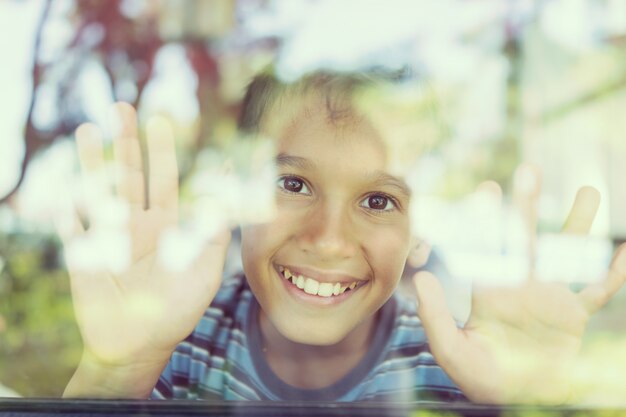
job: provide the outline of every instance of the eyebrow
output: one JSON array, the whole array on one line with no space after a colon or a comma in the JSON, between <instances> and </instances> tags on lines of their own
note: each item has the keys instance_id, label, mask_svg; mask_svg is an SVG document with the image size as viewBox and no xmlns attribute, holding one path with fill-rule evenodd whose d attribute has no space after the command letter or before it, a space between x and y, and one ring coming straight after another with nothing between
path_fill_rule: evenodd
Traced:
<instances>
[{"instance_id":1,"label":"eyebrow","mask_svg":"<svg viewBox=\"0 0 626 417\"><path fill-rule=\"evenodd\" d=\"M288 155L283 153L279 153L276 158L276 164L279 166L289 166L302 169L310 169L314 167L314 163L307 159L301 157Z\"/></svg>"},{"instance_id":2,"label":"eyebrow","mask_svg":"<svg viewBox=\"0 0 626 417\"><path fill-rule=\"evenodd\" d=\"M381 171L375 171L369 175L372 182L378 185L383 186L390 186L398 189L406 198L410 198L412 193L408 185L402 180L385 172Z\"/></svg>"}]
</instances>

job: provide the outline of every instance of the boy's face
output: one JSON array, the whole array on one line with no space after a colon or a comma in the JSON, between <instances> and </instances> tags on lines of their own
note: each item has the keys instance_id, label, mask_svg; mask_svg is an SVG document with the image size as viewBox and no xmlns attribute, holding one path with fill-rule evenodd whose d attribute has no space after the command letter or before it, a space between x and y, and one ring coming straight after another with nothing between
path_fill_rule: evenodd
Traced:
<instances>
[{"instance_id":1,"label":"boy's face","mask_svg":"<svg viewBox=\"0 0 626 417\"><path fill-rule=\"evenodd\" d=\"M291 341L311 345L331 345L341 341L360 324L372 319L373 315L388 299L396 287L408 255L411 241L408 212L410 192L403 181L389 174L387 151L374 129L365 122L343 122L336 126L325 121L325 109L300 117L284 132L277 144L277 160L279 176L277 183L277 214L272 222L245 227L243 231L242 253L244 269L251 287L266 317L281 334Z\"/></svg>"}]
</instances>

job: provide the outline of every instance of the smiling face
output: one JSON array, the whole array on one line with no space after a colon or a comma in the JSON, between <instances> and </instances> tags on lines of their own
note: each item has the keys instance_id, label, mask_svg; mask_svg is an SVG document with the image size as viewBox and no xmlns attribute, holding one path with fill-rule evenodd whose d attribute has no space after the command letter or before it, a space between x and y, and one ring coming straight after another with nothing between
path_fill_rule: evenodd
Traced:
<instances>
[{"instance_id":1,"label":"smiling face","mask_svg":"<svg viewBox=\"0 0 626 417\"><path fill-rule=\"evenodd\" d=\"M276 188L278 210L273 222L243 227L242 253L244 270L264 316L282 336L293 342L317 346L337 344L356 331L370 331L376 312L391 296L400 278L410 247L410 231L408 214L409 192L404 182L389 174L387 151L376 131L366 122L355 118L339 123L327 121L325 109L313 112L303 112L286 128L277 142L277 160L279 175Z\"/></svg>"}]
</instances>

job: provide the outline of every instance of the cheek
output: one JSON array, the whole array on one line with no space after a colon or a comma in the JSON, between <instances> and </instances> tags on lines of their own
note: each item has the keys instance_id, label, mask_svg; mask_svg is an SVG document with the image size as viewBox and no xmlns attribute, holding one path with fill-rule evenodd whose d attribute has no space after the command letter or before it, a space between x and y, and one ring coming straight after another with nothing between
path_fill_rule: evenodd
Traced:
<instances>
[{"instance_id":1,"label":"cheek","mask_svg":"<svg viewBox=\"0 0 626 417\"><path fill-rule=\"evenodd\" d=\"M247 226L242 228L242 240L241 253L244 269L247 275L251 273L253 269L257 267L266 246L265 237L268 236L268 231L266 227L262 225L256 225L252 226Z\"/></svg>"},{"instance_id":2,"label":"cheek","mask_svg":"<svg viewBox=\"0 0 626 417\"><path fill-rule=\"evenodd\" d=\"M272 252L271 247L271 243L267 241L268 236L271 236L271 232L266 225L255 225L253 226L247 226L242 228L242 234L241 255L243 271L253 292L259 297L263 298L266 291L266 285L263 284L266 276Z\"/></svg>"},{"instance_id":3,"label":"cheek","mask_svg":"<svg viewBox=\"0 0 626 417\"><path fill-rule=\"evenodd\" d=\"M401 226L388 230L379 231L376 233L370 233L364 247L369 256L371 264L375 271L377 277L383 277L386 281L395 283L399 280L410 252L411 242L410 234L407 226Z\"/></svg>"},{"instance_id":4,"label":"cheek","mask_svg":"<svg viewBox=\"0 0 626 417\"><path fill-rule=\"evenodd\" d=\"M274 221L267 223L246 226L242 227L242 245L241 249L243 266L249 271L253 268L258 268L262 262L271 259L272 256L285 241L285 239L289 232L288 222L279 212Z\"/></svg>"}]
</instances>

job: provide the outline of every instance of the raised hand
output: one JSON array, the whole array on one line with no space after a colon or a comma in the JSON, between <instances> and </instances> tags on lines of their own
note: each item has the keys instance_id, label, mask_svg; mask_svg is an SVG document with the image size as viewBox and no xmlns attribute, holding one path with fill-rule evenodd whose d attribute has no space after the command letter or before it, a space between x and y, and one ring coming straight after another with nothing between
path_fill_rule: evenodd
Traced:
<instances>
[{"instance_id":1,"label":"raised hand","mask_svg":"<svg viewBox=\"0 0 626 417\"><path fill-rule=\"evenodd\" d=\"M104 177L105 166L102 137L99 129L92 125L83 125L75 132L83 179L86 215L90 226L86 230L76 215L69 227L61 227L61 236L64 243L76 316L84 344L84 355L78 370L66 391L66 395L147 396L177 344L191 332L219 288L230 233L226 229L211 241L207 241L197 257L183 269L167 267L161 244L164 235L178 231L178 172L172 130L164 119L152 119L147 126L147 139L149 174L145 179L135 111L129 104L117 103L115 108L121 119L121 133L113 140L116 173L115 192L111 192ZM127 260L107 265L86 263L84 247L89 245L89 240L106 234L118 236L110 242L128 243ZM101 218L107 204L123 213L122 226L116 229ZM107 387L88 387L110 377L114 374ZM135 380L124 381L127 369L134 369ZM95 255L105 257L105 253Z\"/></svg>"},{"instance_id":2,"label":"raised hand","mask_svg":"<svg viewBox=\"0 0 626 417\"><path fill-rule=\"evenodd\" d=\"M511 404L520 403L559 404L578 400L573 394L570 372L576 363L584 331L590 316L610 300L626 279L626 247L622 246L616 251L607 276L603 281L589 285L576 294L565 283L543 281L531 271L527 280L522 285L512 286L474 288L471 315L464 328L458 328L445 303L443 291L435 276L426 272L418 273L415 278L419 302L418 313L423 323L433 354L440 365L473 402ZM564 234L588 234L599 203L599 194L594 188L586 187L579 190L562 232ZM526 201L522 208L533 207L532 201ZM532 260L534 245L532 239L530 244ZM534 224L534 216L530 216L530 227ZM528 193L529 198L535 198L537 193Z\"/></svg>"}]
</instances>

